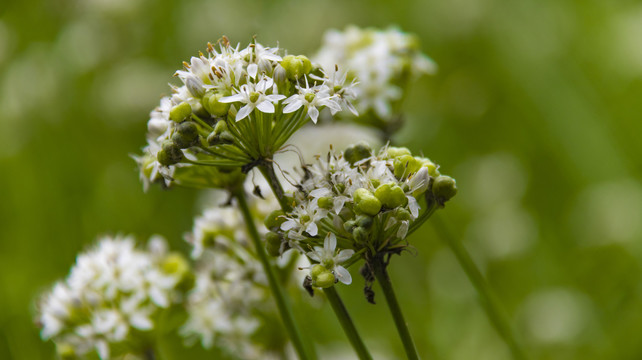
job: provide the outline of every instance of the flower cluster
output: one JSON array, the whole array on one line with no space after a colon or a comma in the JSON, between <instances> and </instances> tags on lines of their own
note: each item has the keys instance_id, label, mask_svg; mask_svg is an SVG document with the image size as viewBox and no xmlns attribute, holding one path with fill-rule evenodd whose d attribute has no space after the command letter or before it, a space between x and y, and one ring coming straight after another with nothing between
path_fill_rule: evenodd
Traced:
<instances>
[{"instance_id":1,"label":"flower cluster","mask_svg":"<svg viewBox=\"0 0 642 360\"><path fill-rule=\"evenodd\" d=\"M134 239L130 237L106 237L101 239L96 248L78 256L77 260L68 277L54 286L51 292L44 296L39 305L42 330L41 334L44 339L53 339L62 358L82 357L95 350L102 360L129 353L143 355L149 346L144 333L154 330L161 309L166 309L181 299L182 286L188 278L189 266L181 255L166 252L165 241L160 237L151 238L148 251L136 249Z\"/></svg>"},{"instance_id":2,"label":"flower cluster","mask_svg":"<svg viewBox=\"0 0 642 360\"><path fill-rule=\"evenodd\" d=\"M195 285L189 294L185 305L188 315L188 319L181 329L181 334L189 340L199 340L205 348L216 347L244 359L264 359L267 355L264 349L250 340L261 324L259 313L274 311L266 303L268 295L267 281L249 239L245 225L236 205L230 205L226 207L214 207L206 210L202 216L197 218L192 232L185 237L193 247L192 256L196 263L195 275L196 279Z\"/></svg>"},{"instance_id":3,"label":"flower cluster","mask_svg":"<svg viewBox=\"0 0 642 360\"><path fill-rule=\"evenodd\" d=\"M352 83L345 84L346 77L339 74L334 64L328 69L313 65L308 58L302 55L281 56L278 48L269 48L255 42L243 49L231 46L226 37L218 42L218 51L213 44L208 44L207 55L201 54L184 63L184 69L175 72L183 86L173 86L172 95L161 99L160 104L151 114L148 123L147 145L143 150L144 155L135 157L141 170L141 176L146 188L151 182L177 183L181 185L204 187L221 187L238 182L239 169L248 170L264 159L269 159L282 147L292 134L310 120L316 123L321 110L328 108L332 114L345 109L356 112L350 102L353 98ZM235 176L223 176L224 180L213 183L204 182L203 178L218 178L221 172L233 172ZM208 170L220 173L207 175ZM217 168L204 170L204 166Z\"/></svg>"},{"instance_id":4,"label":"flower cluster","mask_svg":"<svg viewBox=\"0 0 642 360\"><path fill-rule=\"evenodd\" d=\"M351 263L350 259L357 254L368 260L383 254L398 253L406 246L405 237L427 219L435 210L456 194L455 180L440 174L437 166L428 158L413 156L407 148L385 147L376 155L365 143L349 147L342 153L329 152L327 157L318 159L316 163L304 168L304 175L292 197L292 209L287 212L275 212L266 219L266 225L272 232L268 234L268 248L279 246L280 253L292 247L307 255L315 264L310 271L310 284L319 287L332 286L336 280L348 284L352 281L350 274L341 264Z\"/></svg>"},{"instance_id":5,"label":"flower cluster","mask_svg":"<svg viewBox=\"0 0 642 360\"><path fill-rule=\"evenodd\" d=\"M423 74L430 74L436 72L436 66L432 60L420 52L417 39L413 36L393 28L384 31L375 29L362 29L351 25L343 31L331 30L326 33L321 48L313 60L325 66L333 66L337 64L341 67L349 70L348 75L348 80L357 79L358 83L353 89L356 99L354 103L361 116L358 120L385 129L395 130L399 125L399 109L406 85L411 80Z\"/></svg>"}]
</instances>

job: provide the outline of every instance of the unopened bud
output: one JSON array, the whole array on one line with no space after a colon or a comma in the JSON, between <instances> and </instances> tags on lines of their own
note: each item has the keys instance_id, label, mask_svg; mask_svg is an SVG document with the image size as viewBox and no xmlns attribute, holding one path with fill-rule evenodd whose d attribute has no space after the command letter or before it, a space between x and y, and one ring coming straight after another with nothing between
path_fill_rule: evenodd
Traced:
<instances>
[{"instance_id":1,"label":"unopened bud","mask_svg":"<svg viewBox=\"0 0 642 360\"><path fill-rule=\"evenodd\" d=\"M281 238L277 233L273 232L268 232L266 235L266 249L268 254L274 257L276 257L280 255L281 244L282 242Z\"/></svg>"},{"instance_id":2,"label":"unopened bud","mask_svg":"<svg viewBox=\"0 0 642 360\"><path fill-rule=\"evenodd\" d=\"M315 278L317 279L313 279L313 286L315 286L321 288L328 288L334 285L336 281L335 275L330 272L331 271L327 271L320 274Z\"/></svg>"},{"instance_id":3,"label":"unopened bud","mask_svg":"<svg viewBox=\"0 0 642 360\"><path fill-rule=\"evenodd\" d=\"M440 175L440 173L438 170L438 166L431 161L430 159L426 158L419 158L420 161L422 161L422 166L428 169L429 176L436 177Z\"/></svg>"},{"instance_id":4,"label":"unopened bud","mask_svg":"<svg viewBox=\"0 0 642 360\"><path fill-rule=\"evenodd\" d=\"M402 155L395 158L394 163L394 174L399 180L413 173L415 173L420 169L423 164L421 161L410 155Z\"/></svg>"},{"instance_id":5,"label":"unopened bud","mask_svg":"<svg viewBox=\"0 0 642 360\"><path fill-rule=\"evenodd\" d=\"M319 264L315 264L317 265L313 265L310 270L310 277L314 280L321 274L329 271L323 266Z\"/></svg>"},{"instance_id":6,"label":"unopened bud","mask_svg":"<svg viewBox=\"0 0 642 360\"><path fill-rule=\"evenodd\" d=\"M411 155L411 154L410 150L404 147L388 147L387 152L386 150L387 155L391 158L395 158L404 155Z\"/></svg>"},{"instance_id":7,"label":"unopened bud","mask_svg":"<svg viewBox=\"0 0 642 360\"><path fill-rule=\"evenodd\" d=\"M447 201L456 195L457 191L456 182L452 177L442 175L437 177L434 181L432 187L432 191L438 202L443 205Z\"/></svg>"},{"instance_id":8,"label":"unopened bud","mask_svg":"<svg viewBox=\"0 0 642 360\"><path fill-rule=\"evenodd\" d=\"M203 104L205 108L211 115L219 117L223 117L227 115L229 111L231 103L224 103L220 102L221 98L228 95L220 93L215 93L207 98L207 102Z\"/></svg>"},{"instance_id":9,"label":"unopened bud","mask_svg":"<svg viewBox=\"0 0 642 360\"><path fill-rule=\"evenodd\" d=\"M391 182L391 183L384 184L378 187L375 192L375 196L380 200L382 204L388 208L395 208L399 206L404 206L409 202L403 190L396 184Z\"/></svg>"},{"instance_id":10,"label":"unopened bud","mask_svg":"<svg viewBox=\"0 0 642 360\"><path fill-rule=\"evenodd\" d=\"M372 153L372 150L368 144L364 142L359 143L351 146L347 148L344 152L344 158L353 165L357 162L363 159L370 157Z\"/></svg>"},{"instance_id":11,"label":"unopened bud","mask_svg":"<svg viewBox=\"0 0 642 360\"><path fill-rule=\"evenodd\" d=\"M361 215L356 218L356 222L357 226L367 229L368 229L372 226L373 222L373 218L370 216L365 215Z\"/></svg>"},{"instance_id":12,"label":"unopened bud","mask_svg":"<svg viewBox=\"0 0 642 360\"><path fill-rule=\"evenodd\" d=\"M157 153L157 159L161 165L166 166L173 165L180 162L183 158L183 153L177 145L170 141L167 141L163 143L161 150Z\"/></svg>"},{"instance_id":13,"label":"unopened bud","mask_svg":"<svg viewBox=\"0 0 642 360\"><path fill-rule=\"evenodd\" d=\"M302 55L295 56L289 55L284 57L280 64L285 70L287 77L291 80L296 81L302 76L309 73L312 69L312 65L309 59Z\"/></svg>"},{"instance_id":14,"label":"unopened bud","mask_svg":"<svg viewBox=\"0 0 642 360\"><path fill-rule=\"evenodd\" d=\"M192 76L186 79L185 84L188 90L194 97L198 98L202 97L205 93L205 90L203 86L204 85L202 80L196 77Z\"/></svg>"},{"instance_id":15,"label":"unopened bud","mask_svg":"<svg viewBox=\"0 0 642 360\"><path fill-rule=\"evenodd\" d=\"M179 147L182 149L188 148L195 145L198 141L199 135L199 131L197 125L192 122L186 121L181 123L177 126L177 130L172 137L172 141Z\"/></svg>"},{"instance_id":16,"label":"unopened bud","mask_svg":"<svg viewBox=\"0 0 642 360\"><path fill-rule=\"evenodd\" d=\"M191 116L192 112L192 108L191 107L188 103L184 102L173 107L170 111L170 113L169 118L174 121L179 123L187 119Z\"/></svg>"},{"instance_id":17,"label":"unopened bud","mask_svg":"<svg viewBox=\"0 0 642 360\"><path fill-rule=\"evenodd\" d=\"M281 210L275 210L268 214L264 220L264 225L269 229L276 229L280 228L281 224L286 221L285 217L285 213Z\"/></svg>"},{"instance_id":18,"label":"unopened bud","mask_svg":"<svg viewBox=\"0 0 642 360\"><path fill-rule=\"evenodd\" d=\"M367 241L368 239L368 231L365 229L361 227L355 227L352 232L352 235L356 243L363 243Z\"/></svg>"},{"instance_id":19,"label":"unopened bud","mask_svg":"<svg viewBox=\"0 0 642 360\"><path fill-rule=\"evenodd\" d=\"M317 203L320 208L327 209L332 209L333 205L334 205L332 197L322 197L320 198L319 198Z\"/></svg>"},{"instance_id":20,"label":"unopened bud","mask_svg":"<svg viewBox=\"0 0 642 360\"><path fill-rule=\"evenodd\" d=\"M401 221L410 220L411 218L411 213L407 210L404 208L400 207L395 210L395 214L394 215L397 220Z\"/></svg>"},{"instance_id":21,"label":"unopened bud","mask_svg":"<svg viewBox=\"0 0 642 360\"><path fill-rule=\"evenodd\" d=\"M355 208L358 212L373 216L377 214L381 209L382 204L370 191L364 188L359 188L354 192L353 196Z\"/></svg>"}]
</instances>

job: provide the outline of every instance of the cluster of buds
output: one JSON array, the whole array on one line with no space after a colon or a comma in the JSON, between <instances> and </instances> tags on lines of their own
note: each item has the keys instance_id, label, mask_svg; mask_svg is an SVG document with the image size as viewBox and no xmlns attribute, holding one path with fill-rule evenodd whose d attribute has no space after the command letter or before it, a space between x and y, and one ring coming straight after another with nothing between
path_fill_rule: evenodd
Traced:
<instances>
[{"instance_id":1,"label":"cluster of buds","mask_svg":"<svg viewBox=\"0 0 642 360\"><path fill-rule=\"evenodd\" d=\"M185 289L189 287L191 281L189 264L180 254L166 252L165 240L158 237L151 239L148 250L137 249L133 237L105 237L99 241L97 247L79 256L67 279L56 284L51 291L43 297L39 305L40 314L41 334L44 339L52 339L56 344L60 356L65 359L82 358L95 351L102 360L127 354L142 356L147 352L149 333L157 324L161 311L180 301Z\"/></svg>"},{"instance_id":2,"label":"cluster of buds","mask_svg":"<svg viewBox=\"0 0 642 360\"><path fill-rule=\"evenodd\" d=\"M360 115L355 121L377 127L386 132L392 132L401 126L400 109L405 90L410 81L424 74L433 74L436 70L436 66L430 58L420 52L418 39L414 36L393 28L384 31L375 29L362 29L351 25L343 31L331 30L326 33L321 48L313 60L325 66L333 66L337 64L343 68L349 69L348 80L358 79L358 83L353 89L356 96L354 104Z\"/></svg>"},{"instance_id":3,"label":"cluster of buds","mask_svg":"<svg viewBox=\"0 0 642 360\"><path fill-rule=\"evenodd\" d=\"M172 87L173 95L162 99L159 107L152 111L148 124L147 145L142 156L136 157L146 189L151 182L162 182L166 185L175 182L181 185L201 187L223 187L240 182L239 177L261 161L272 157L298 129L311 119L315 124L321 110L328 108L332 114L345 110L356 111L351 104L353 83L345 84L346 76L333 64L327 69L312 64L306 56L300 55L281 56L278 48L267 48L255 41L243 49L231 46L226 37L219 41L219 51L212 44L208 44L207 55L201 54L184 63L184 69L176 72L183 85Z\"/></svg>"},{"instance_id":4,"label":"cluster of buds","mask_svg":"<svg viewBox=\"0 0 642 360\"><path fill-rule=\"evenodd\" d=\"M308 284L318 287L332 286L336 280L348 284L352 281L350 274L345 268L360 258L368 261L384 254L398 253L407 246L406 236L424 222L433 212L456 194L456 184L452 178L440 174L438 167L429 158L413 156L407 148L383 147L376 155L366 144L357 144L340 153L329 152L327 157L318 159L316 163L304 168L304 175L291 198L292 208L287 212L275 211L266 218L265 225L270 231L267 235L267 249L273 256L293 248L305 254L315 264L311 268Z\"/></svg>"}]
</instances>

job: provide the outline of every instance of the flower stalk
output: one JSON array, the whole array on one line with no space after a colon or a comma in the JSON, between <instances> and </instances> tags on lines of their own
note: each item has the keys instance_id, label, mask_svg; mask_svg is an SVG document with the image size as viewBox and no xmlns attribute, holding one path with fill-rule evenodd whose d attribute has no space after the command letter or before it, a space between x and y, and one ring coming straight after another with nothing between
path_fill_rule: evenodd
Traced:
<instances>
[{"instance_id":1,"label":"flower stalk","mask_svg":"<svg viewBox=\"0 0 642 360\"><path fill-rule=\"evenodd\" d=\"M273 267L269 260L263 244L249 209L245 195L242 191L236 191L234 195L238 202L240 211L242 212L251 239L256 248L259 259L264 269L271 291L275 298L278 309L287 332L300 359L304 360L313 358L305 345L302 334L295 320L291 310L291 306L277 278Z\"/></svg>"},{"instance_id":2,"label":"flower stalk","mask_svg":"<svg viewBox=\"0 0 642 360\"><path fill-rule=\"evenodd\" d=\"M393 288L392 283L386 268L387 264L384 262L382 257L377 257L372 263L373 271L376 278L380 285L386 299L387 304L404 347L408 360L418 360L419 358L416 347L410 333Z\"/></svg>"},{"instance_id":3,"label":"flower stalk","mask_svg":"<svg viewBox=\"0 0 642 360\"><path fill-rule=\"evenodd\" d=\"M349 340L360 360L371 360L372 358L357 330L344 304L334 286L323 289L326 297L330 303L334 312Z\"/></svg>"}]
</instances>

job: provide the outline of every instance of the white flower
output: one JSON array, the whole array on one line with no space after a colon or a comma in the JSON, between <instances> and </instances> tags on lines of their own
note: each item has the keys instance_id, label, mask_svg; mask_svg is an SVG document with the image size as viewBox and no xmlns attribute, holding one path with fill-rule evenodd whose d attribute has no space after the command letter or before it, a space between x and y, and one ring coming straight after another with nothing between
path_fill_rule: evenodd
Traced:
<instances>
[{"instance_id":1,"label":"white flower","mask_svg":"<svg viewBox=\"0 0 642 360\"><path fill-rule=\"evenodd\" d=\"M319 108L324 107L324 106L330 108L332 115L341 110L341 106L338 101L338 95L330 95L330 91L328 87L323 85L310 88L306 80L306 87L304 88L297 85L298 94L295 94L286 99L283 103L288 105L283 109L283 113L291 113L297 110L303 106L307 109L307 113L315 124L316 123L319 115Z\"/></svg>"},{"instance_id":2,"label":"white flower","mask_svg":"<svg viewBox=\"0 0 642 360\"><path fill-rule=\"evenodd\" d=\"M297 205L293 209L290 217L286 217L286 221L281 224L281 230L286 231L291 231L298 235L302 235L304 231L310 236L316 236L318 233L318 228L316 222L325 217L327 213L327 210L318 207L317 201L307 201Z\"/></svg>"},{"instance_id":3,"label":"white flower","mask_svg":"<svg viewBox=\"0 0 642 360\"><path fill-rule=\"evenodd\" d=\"M351 284L352 280L349 271L342 266L340 264L351 258L355 254L354 250L348 249L343 249L337 253L336 250L337 243L336 234L329 232L324 241L324 247L314 247L315 250L307 253L307 255L310 259L318 262L326 268L334 273L338 280L347 285Z\"/></svg>"},{"instance_id":4,"label":"white flower","mask_svg":"<svg viewBox=\"0 0 642 360\"><path fill-rule=\"evenodd\" d=\"M285 96L277 94L266 95L266 92L273 87L274 83L272 79L268 77L265 77L255 84L251 82L241 86L237 94L221 98L219 101L223 103L227 103L240 102L245 104L237 113L235 121L239 121L248 116L255 108L264 113L274 113L275 109L273 102L276 102L285 98Z\"/></svg>"}]
</instances>

